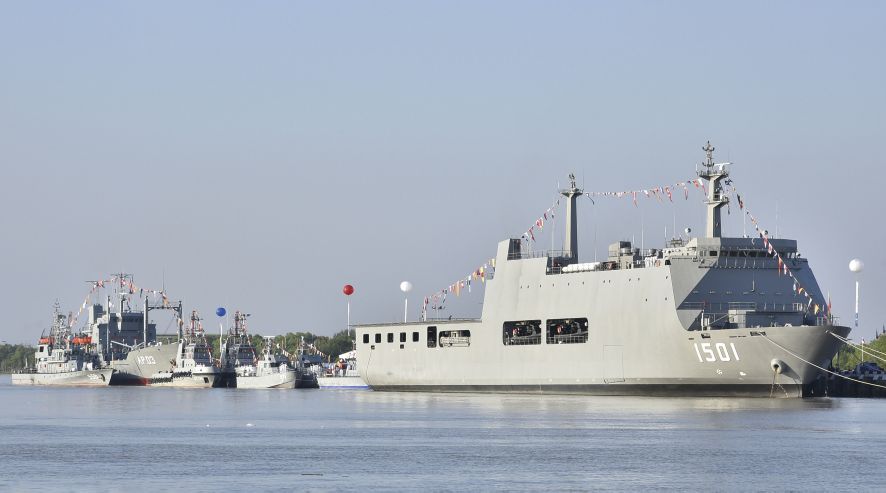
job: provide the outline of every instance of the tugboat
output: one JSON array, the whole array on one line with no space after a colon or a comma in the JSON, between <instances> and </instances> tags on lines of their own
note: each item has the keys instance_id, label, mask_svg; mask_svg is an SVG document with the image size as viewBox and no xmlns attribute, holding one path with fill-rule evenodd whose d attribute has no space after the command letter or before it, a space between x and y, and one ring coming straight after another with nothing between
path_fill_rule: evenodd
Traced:
<instances>
[{"instance_id":1,"label":"tugboat","mask_svg":"<svg viewBox=\"0 0 886 493\"><path fill-rule=\"evenodd\" d=\"M110 368L102 368L101 362L90 336L86 335L72 335L69 325L68 318L60 312L60 306L56 301L54 313L54 320L48 337L41 337L35 355L35 366L11 375L11 383L17 385L53 385L76 386L105 386L109 384L114 371Z\"/></svg>"},{"instance_id":2,"label":"tugboat","mask_svg":"<svg viewBox=\"0 0 886 493\"><path fill-rule=\"evenodd\" d=\"M201 320L195 309L191 315L187 330L182 330L183 323L179 318L179 338L178 349L172 369L156 372L149 377L148 384L154 386L192 387L207 388L218 386L222 383L222 371L215 363L212 357L211 349L206 339Z\"/></svg>"}]
</instances>

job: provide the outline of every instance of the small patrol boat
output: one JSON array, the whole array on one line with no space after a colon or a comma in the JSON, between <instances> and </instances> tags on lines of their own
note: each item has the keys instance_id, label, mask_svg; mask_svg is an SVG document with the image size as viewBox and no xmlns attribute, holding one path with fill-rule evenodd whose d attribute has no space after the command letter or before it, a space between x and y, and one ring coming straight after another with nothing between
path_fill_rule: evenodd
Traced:
<instances>
[{"instance_id":1,"label":"small patrol boat","mask_svg":"<svg viewBox=\"0 0 886 493\"><path fill-rule=\"evenodd\" d=\"M211 348L205 336L201 320L195 309L191 314L188 329L182 330L183 321L179 320L179 341L176 356L172 368L154 373L149 377L148 385L157 386L188 387L197 387L206 388L219 386L222 381L223 372L213 359Z\"/></svg>"}]
</instances>

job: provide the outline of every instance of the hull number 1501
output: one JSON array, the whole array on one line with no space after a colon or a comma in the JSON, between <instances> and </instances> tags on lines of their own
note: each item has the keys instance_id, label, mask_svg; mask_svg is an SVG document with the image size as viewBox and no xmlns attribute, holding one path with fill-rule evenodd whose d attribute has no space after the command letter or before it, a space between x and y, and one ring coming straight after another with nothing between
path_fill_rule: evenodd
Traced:
<instances>
[{"instance_id":1,"label":"hull number 1501","mask_svg":"<svg viewBox=\"0 0 886 493\"><path fill-rule=\"evenodd\" d=\"M732 343L718 343L703 342L694 344L694 348L699 362L716 362L714 361L728 362L733 360L740 361L735 345Z\"/></svg>"}]
</instances>

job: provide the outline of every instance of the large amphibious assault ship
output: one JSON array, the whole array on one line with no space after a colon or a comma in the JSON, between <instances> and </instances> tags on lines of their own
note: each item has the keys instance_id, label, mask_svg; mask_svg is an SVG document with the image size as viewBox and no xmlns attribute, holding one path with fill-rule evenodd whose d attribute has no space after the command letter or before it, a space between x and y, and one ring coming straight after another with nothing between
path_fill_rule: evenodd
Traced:
<instances>
[{"instance_id":1,"label":"large amphibious assault ship","mask_svg":"<svg viewBox=\"0 0 886 493\"><path fill-rule=\"evenodd\" d=\"M563 252L526 252L521 238L499 242L492 276L487 276L481 319L424 321L412 323L357 326L358 373L375 390L527 392L620 395L801 396L820 371L813 365L826 366L841 344L833 334L845 337L851 329L835 325L832 317L811 312L805 298L795 293L793 278L816 300L823 298L807 260L799 255L795 239L769 239L779 259L767 252L759 238L721 237L721 209L730 201L724 186L729 175L729 163L714 163L710 145L699 175L706 182L706 236L672 240L665 248L642 251L625 240L612 244L607 262L581 263L578 256L576 199L584 193L573 181L561 194L566 197L566 235ZM784 259L794 278L779 274L780 259Z\"/></svg>"}]
</instances>

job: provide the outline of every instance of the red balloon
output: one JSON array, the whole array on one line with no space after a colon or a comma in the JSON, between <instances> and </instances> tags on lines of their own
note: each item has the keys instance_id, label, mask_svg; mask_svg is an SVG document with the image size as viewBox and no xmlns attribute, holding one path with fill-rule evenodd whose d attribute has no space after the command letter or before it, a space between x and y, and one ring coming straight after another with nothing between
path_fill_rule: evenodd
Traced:
<instances>
[{"instance_id":1,"label":"red balloon","mask_svg":"<svg viewBox=\"0 0 886 493\"><path fill-rule=\"evenodd\" d=\"M345 295L349 296L354 293L354 288L351 284L346 284L343 288L342 290Z\"/></svg>"}]
</instances>

